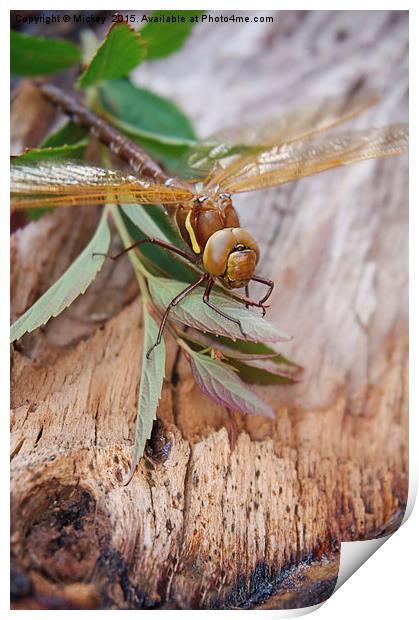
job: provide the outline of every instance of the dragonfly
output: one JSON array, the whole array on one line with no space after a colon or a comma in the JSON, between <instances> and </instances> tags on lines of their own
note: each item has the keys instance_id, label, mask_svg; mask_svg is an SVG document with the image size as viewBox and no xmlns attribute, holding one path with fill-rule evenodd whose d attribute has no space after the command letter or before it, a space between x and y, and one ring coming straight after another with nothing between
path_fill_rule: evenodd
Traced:
<instances>
[{"instance_id":1,"label":"dragonfly","mask_svg":"<svg viewBox=\"0 0 419 620\"><path fill-rule=\"evenodd\" d=\"M163 205L173 219L188 251L158 238L148 237L131 245L117 255L106 255L114 259L144 243L155 244L196 265L200 270L200 276L173 299L164 312L156 341L147 354L160 343L170 311L200 285L204 285L203 302L224 318L237 324L245 339L246 335L239 320L225 313L211 301L211 292L215 284L220 284L228 290L244 288L245 294L234 297L247 306L260 308L265 316L267 302L274 288L274 282L255 273L260 257L259 247L251 232L242 227L232 201L232 195L274 187L334 168L366 160L404 154L408 147L408 124L400 123L382 127L328 134L329 130L355 117L375 103L378 97L369 93L348 97L333 97L315 105L251 125L227 129L214 134L191 149L188 161L193 178L172 178L139 145L122 134L106 120L92 112L74 97L51 84L40 84L39 88L45 98L57 106L75 122L85 128L114 154L130 166L131 172L62 160L11 165L11 209L26 209L36 207L60 207L76 205L119 204ZM266 292L260 300L250 299L248 286L252 280L266 286Z\"/></svg>"}]
</instances>

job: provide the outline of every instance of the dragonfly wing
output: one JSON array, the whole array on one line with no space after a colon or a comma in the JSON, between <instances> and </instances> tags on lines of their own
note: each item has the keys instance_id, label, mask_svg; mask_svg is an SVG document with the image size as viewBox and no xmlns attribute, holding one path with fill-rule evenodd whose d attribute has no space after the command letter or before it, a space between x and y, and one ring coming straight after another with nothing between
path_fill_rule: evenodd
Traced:
<instances>
[{"instance_id":1,"label":"dragonfly wing","mask_svg":"<svg viewBox=\"0 0 419 620\"><path fill-rule=\"evenodd\" d=\"M213 179L210 185L230 193L237 193L272 187L333 168L358 162L364 160L396 155L406 152L408 147L408 124L396 124L384 127L331 135L322 135L297 142L285 144L281 146L276 145L254 157L241 158L240 166L225 169L218 173L218 178Z\"/></svg>"},{"instance_id":2,"label":"dragonfly wing","mask_svg":"<svg viewBox=\"0 0 419 620\"><path fill-rule=\"evenodd\" d=\"M209 174L216 162L229 157L240 155L248 156L266 150L272 146L301 140L332 128L353 118L377 102L378 96L370 91L349 96L332 97L317 101L313 101L308 105L279 113L274 117L266 118L253 124L227 128L216 133L199 142L190 149L187 154L187 163L193 174Z\"/></svg>"},{"instance_id":3,"label":"dragonfly wing","mask_svg":"<svg viewBox=\"0 0 419 620\"><path fill-rule=\"evenodd\" d=\"M154 183L139 179L129 174L116 170L110 170L99 167L70 162L46 162L30 163L13 163L11 169L11 200L13 209L46 206L50 207L107 203L116 204L124 203L147 204L162 204L173 205L188 201L194 198L193 192L185 188Z\"/></svg>"}]
</instances>

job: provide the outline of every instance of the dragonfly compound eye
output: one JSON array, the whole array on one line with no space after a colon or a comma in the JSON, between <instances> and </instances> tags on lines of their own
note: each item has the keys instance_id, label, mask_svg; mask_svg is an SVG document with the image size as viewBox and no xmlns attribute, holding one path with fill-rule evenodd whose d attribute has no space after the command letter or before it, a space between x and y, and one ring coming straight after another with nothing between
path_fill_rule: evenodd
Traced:
<instances>
[{"instance_id":1,"label":"dragonfly compound eye","mask_svg":"<svg viewBox=\"0 0 419 620\"><path fill-rule=\"evenodd\" d=\"M203 256L203 264L205 269L212 275L222 278L225 285L230 288L237 288L245 286L254 274L256 265L259 258L259 249L257 243L250 234L244 228L226 228L216 232L211 236L206 245Z\"/></svg>"}]
</instances>

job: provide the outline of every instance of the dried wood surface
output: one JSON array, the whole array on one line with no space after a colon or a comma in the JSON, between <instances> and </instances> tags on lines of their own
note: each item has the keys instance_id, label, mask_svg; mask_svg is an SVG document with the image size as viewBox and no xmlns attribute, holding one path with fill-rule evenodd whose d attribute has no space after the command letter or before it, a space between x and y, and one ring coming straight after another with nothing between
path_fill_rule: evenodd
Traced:
<instances>
[{"instance_id":1,"label":"dried wood surface","mask_svg":"<svg viewBox=\"0 0 419 620\"><path fill-rule=\"evenodd\" d=\"M13 350L12 401L12 519L13 591L20 607L230 607L280 607L310 605L330 595L336 577L340 541L372 538L394 529L402 518L407 492L407 157L335 170L276 190L250 194L237 201L243 224L250 226L262 245L262 273L276 282L269 318L295 338L281 350L306 366L303 382L297 386L264 388L258 391L278 410L275 422L228 413L201 394L173 343L168 341L169 357L152 458L143 460L130 486L120 485L128 469L133 437L142 343L142 317L128 261L107 265L87 294L45 328L25 337ZM183 50L171 58L139 68L136 81L174 98L193 118L201 135L283 104L349 91L361 78L382 92L381 103L356 123L360 127L407 119L407 13L277 12L275 24L198 26ZM79 210L52 214L16 233L12 239L12 307L16 318L54 281L83 247L94 229L97 212ZM159 441L172 443L167 461L159 457Z\"/></svg>"}]
</instances>

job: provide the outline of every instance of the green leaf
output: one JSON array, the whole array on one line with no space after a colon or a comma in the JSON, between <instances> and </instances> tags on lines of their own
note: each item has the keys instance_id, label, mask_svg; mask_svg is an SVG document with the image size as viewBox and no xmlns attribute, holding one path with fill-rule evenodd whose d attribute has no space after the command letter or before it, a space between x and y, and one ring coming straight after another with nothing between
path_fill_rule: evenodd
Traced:
<instances>
[{"instance_id":1,"label":"green leaf","mask_svg":"<svg viewBox=\"0 0 419 620\"><path fill-rule=\"evenodd\" d=\"M182 338L188 342L193 351L202 352L202 348L205 347L206 355L209 348L212 359L218 359L223 361L236 371L239 377L247 383L260 385L283 384L281 385L297 383L299 380L297 376L302 368L291 362L292 371L284 371L271 362L276 358L283 357L279 354L270 355L266 354L248 354L233 350L234 342L226 338L222 338L204 335L194 330L182 333ZM261 343L248 343L256 346L265 346ZM229 346L219 343L219 340L228 342Z\"/></svg>"},{"instance_id":2,"label":"green leaf","mask_svg":"<svg viewBox=\"0 0 419 620\"><path fill-rule=\"evenodd\" d=\"M147 17L147 24L141 29L142 39L146 47L146 56L148 60L160 58L167 56L180 49L194 27L198 22L199 17L205 11L154 11L152 15ZM172 15L185 19L181 22L171 20Z\"/></svg>"},{"instance_id":3,"label":"green leaf","mask_svg":"<svg viewBox=\"0 0 419 620\"><path fill-rule=\"evenodd\" d=\"M190 293L183 301L172 309L170 316L183 323L203 332L209 332L235 339L244 338L237 324L221 316L203 302L203 289L199 288ZM289 340L291 338L244 305L222 293L215 290L211 294L211 303L228 315L240 321L244 331L248 339L257 342L276 342ZM175 296L185 288L185 284L168 279L153 277L148 281L151 294L156 303L163 309L167 307Z\"/></svg>"},{"instance_id":4,"label":"green leaf","mask_svg":"<svg viewBox=\"0 0 419 620\"><path fill-rule=\"evenodd\" d=\"M106 112L110 114L118 121L126 122L140 138L149 138L157 141L166 142L177 145L188 145L195 142L195 134L190 121L180 109L168 99L157 95L146 89L134 86L128 79L119 79L107 83L101 86L99 90L100 102Z\"/></svg>"},{"instance_id":5,"label":"green leaf","mask_svg":"<svg viewBox=\"0 0 419 620\"><path fill-rule=\"evenodd\" d=\"M293 384L299 381L290 375L278 372L273 373L266 369L258 366L249 365L241 361L228 359L228 364L235 369L242 380L246 383L261 385L272 385L277 384L282 385Z\"/></svg>"},{"instance_id":6,"label":"green leaf","mask_svg":"<svg viewBox=\"0 0 419 620\"><path fill-rule=\"evenodd\" d=\"M146 89L136 87L128 80L119 79L108 82L99 88L99 101L101 108L109 120L129 137L140 144L151 156L159 161L176 174L180 174L185 168L185 154L196 141L196 137L190 121L178 107L168 99L159 96Z\"/></svg>"},{"instance_id":7,"label":"green leaf","mask_svg":"<svg viewBox=\"0 0 419 620\"><path fill-rule=\"evenodd\" d=\"M140 138L135 134L125 130L124 132L134 141L138 143L153 159L161 164L166 170L174 176L189 178L196 178L198 175L188 167L186 156L188 148L186 145L175 145L159 140Z\"/></svg>"},{"instance_id":8,"label":"green leaf","mask_svg":"<svg viewBox=\"0 0 419 620\"><path fill-rule=\"evenodd\" d=\"M11 30L11 73L15 75L26 76L37 76L55 73L64 70L80 61L81 57L80 50L73 44L65 40L39 37L18 32Z\"/></svg>"},{"instance_id":9,"label":"green leaf","mask_svg":"<svg viewBox=\"0 0 419 620\"><path fill-rule=\"evenodd\" d=\"M131 468L128 478L124 483L125 485L129 483L134 473L136 466L143 455L146 442L150 437L154 420L156 419L156 413L161 394L162 387L165 374L165 365L166 353L164 339L159 345L153 349L153 353L148 360L146 356L147 351L151 348L157 339L159 327L149 313L144 304L144 338L142 360L141 377L137 409L137 413L134 446Z\"/></svg>"},{"instance_id":10,"label":"green leaf","mask_svg":"<svg viewBox=\"0 0 419 620\"><path fill-rule=\"evenodd\" d=\"M28 149L23 153L21 155L13 156L12 159L13 164L19 165L21 163L25 163L49 159L65 158L72 159L81 158L83 155L88 142L87 140L82 140L75 144L65 145L53 147Z\"/></svg>"},{"instance_id":11,"label":"green leaf","mask_svg":"<svg viewBox=\"0 0 419 620\"><path fill-rule=\"evenodd\" d=\"M203 334L195 330L188 330L188 332L183 334L183 338L194 345L198 347L196 350L209 347L214 350L218 351L226 357L242 361L246 364L250 362L259 361L288 367L286 373L291 372L296 373L303 369L303 367L290 360L280 353L262 343L248 342L241 340L234 341L228 338L211 334Z\"/></svg>"},{"instance_id":12,"label":"green leaf","mask_svg":"<svg viewBox=\"0 0 419 620\"><path fill-rule=\"evenodd\" d=\"M121 209L140 230L148 237L155 237L167 242L171 243L171 241L168 237L158 225L154 216L160 211L164 217L169 218L168 214L164 210L163 208L158 205L146 205L148 206L129 204L121 205Z\"/></svg>"},{"instance_id":13,"label":"green leaf","mask_svg":"<svg viewBox=\"0 0 419 620\"><path fill-rule=\"evenodd\" d=\"M255 393L246 386L240 379L233 370L221 362L213 360L203 354L194 352L189 349L186 352L183 348L185 355L189 362L196 381L201 390L216 402L230 409L250 414L261 415L271 418L276 417L273 409Z\"/></svg>"},{"instance_id":14,"label":"green leaf","mask_svg":"<svg viewBox=\"0 0 419 620\"><path fill-rule=\"evenodd\" d=\"M125 76L139 64L143 59L145 55L145 49L141 41L140 35L136 32L126 23L119 23L112 26L108 32L106 38L97 50L92 60L79 79L78 86L82 88L98 84L105 81Z\"/></svg>"},{"instance_id":15,"label":"green leaf","mask_svg":"<svg viewBox=\"0 0 419 620\"><path fill-rule=\"evenodd\" d=\"M87 144L89 134L85 129L69 120L59 129L48 136L43 142L41 146L42 148L55 147L59 147L78 144L85 140Z\"/></svg>"},{"instance_id":16,"label":"green leaf","mask_svg":"<svg viewBox=\"0 0 419 620\"><path fill-rule=\"evenodd\" d=\"M303 367L265 344L260 342L251 342L240 340L232 341L231 339L220 336L214 339L215 347L218 347L220 343L226 347L225 351L228 356L232 357L232 353L227 350L230 349L236 350L245 355L256 357L257 356L267 356L269 362L281 365L291 366L296 369L301 370ZM224 352L223 348L220 347L221 352Z\"/></svg>"},{"instance_id":17,"label":"green leaf","mask_svg":"<svg viewBox=\"0 0 419 620\"><path fill-rule=\"evenodd\" d=\"M35 207L31 209L28 209L25 213L25 214L27 221L36 221L40 219L42 217L49 212L53 210L51 207Z\"/></svg>"},{"instance_id":18,"label":"green leaf","mask_svg":"<svg viewBox=\"0 0 419 620\"><path fill-rule=\"evenodd\" d=\"M110 232L105 213L92 239L83 251L56 283L49 288L33 305L30 309L25 312L11 327L11 342L47 323L50 318L58 315L76 299L79 295L84 293L95 278L105 260L105 256L93 256L94 253L107 253L110 245Z\"/></svg>"},{"instance_id":19,"label":"green leaf","mask_svg":"<svg viewBox=\"0 0 419 620\"><path fill-rule=\"evenodd\" d=\"M184 247L180 238L164 208L158 205L149 205L145 206L137 205L122 205L121 209L124 222L133 241L139 241L149 236L154 236L163 240L166 240L179 247ZM196 272L183 261L174 257L174 254L156 245L150 244L142 244L139 249L142 255L151 262L157 269L157 274L170 276L181 281L190 282L197 278Z\"/></svg>"}]
</instances>

